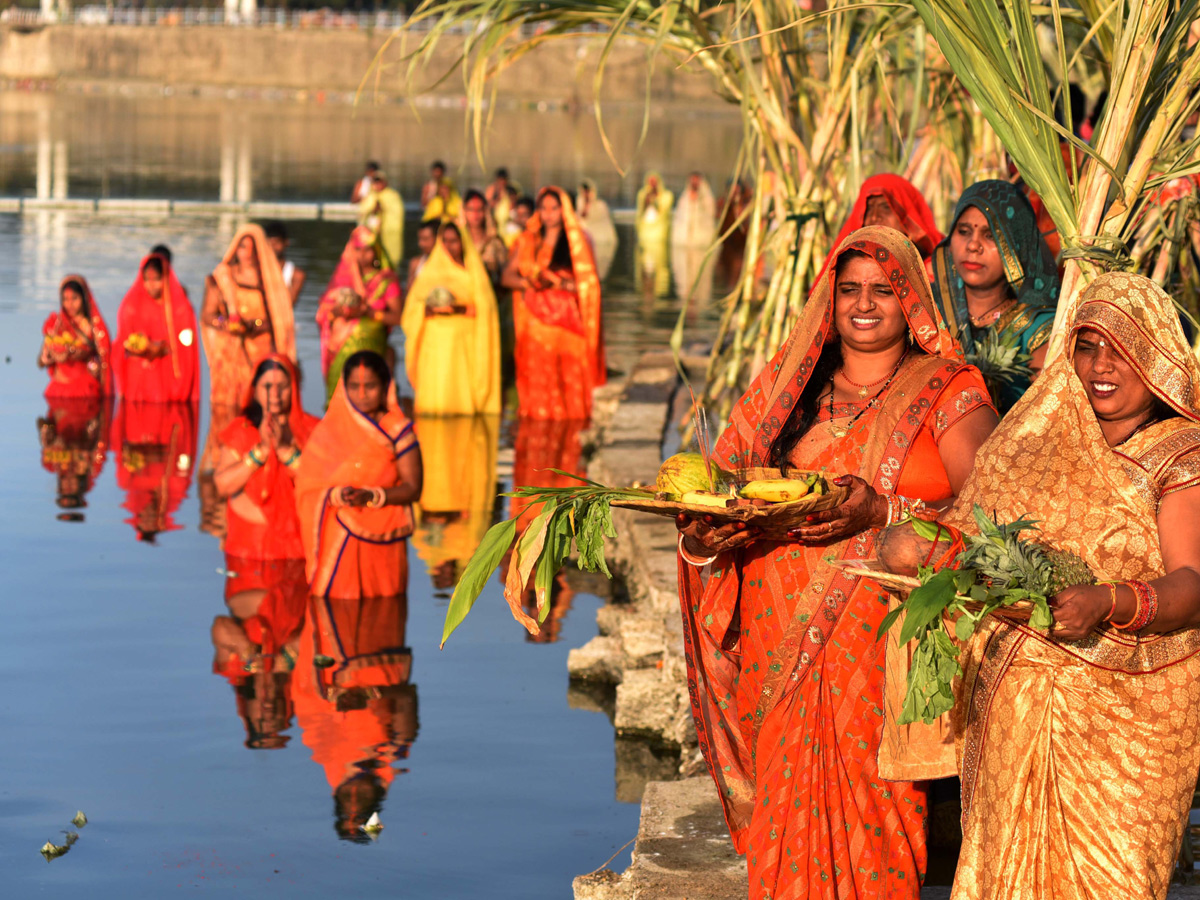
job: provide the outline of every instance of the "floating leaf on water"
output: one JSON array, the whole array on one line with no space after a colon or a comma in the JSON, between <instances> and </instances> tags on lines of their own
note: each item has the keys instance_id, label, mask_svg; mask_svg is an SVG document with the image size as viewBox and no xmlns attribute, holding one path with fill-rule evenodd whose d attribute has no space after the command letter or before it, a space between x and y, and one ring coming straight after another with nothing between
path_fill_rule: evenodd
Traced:
<instances>
[{"instance_id":1,"label":"floating leaf on water","mask_svg":"<svg viewBox=\"0 0 1200 900\"><path fill-rule=\"evenodd\" d=\"M79 838L78 832L64 831L66 846L69 847L73 845Z\"/></svg>"},{"instance_id":2,"label":"floating leaf on water","mask_svg":"<svg viewBox=\"0 0 1200 900\"><path fill-rule=\"evenodd\" d=\"M40 850L44 858L49 862L67 853L69 849L69 845L56 845L49 841L47 841Z\"/></svg>"},{"instance_id":3,"label":"floating leaf on water","mask_svg":"<svg viewBox=\"0 0 1200 900\"><path fill-rule=\"evenodd\" d=\"M82 828L88 824L88 820L85 814L81 811L77 811L74 817L70 822L77 827Z\"/></svg>"},{"instance_id":4,"label":"floating leaf on water","mask_svg":"<svg viewBox=\"0 0 1200 900\"><path fill-rule=\"evenodd\" d=\"M373 812L367 822L359 828L364 832L373 838L377 837L384 827L379 817L377 812Z\"/></svg>"},{"instance_id":5,"label":"floating leaf on water","mask_svg":"<svg viewBox=\"0 0 1200 900\"><path fill-rule=\"evenodd\" d=\"M318 654L314 656L314 665L319 668L327 668L334 665L336 663L335 659L326 655Z\"/></svg>"}]
</instances>

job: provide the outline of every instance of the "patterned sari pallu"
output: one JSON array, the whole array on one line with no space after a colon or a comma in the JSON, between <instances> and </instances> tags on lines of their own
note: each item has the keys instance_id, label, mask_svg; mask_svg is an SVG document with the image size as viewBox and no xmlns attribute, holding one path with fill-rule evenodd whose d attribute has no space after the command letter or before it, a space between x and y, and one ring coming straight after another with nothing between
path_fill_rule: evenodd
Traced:
<instances>
[{"instance_id":1,"label":"patterned sari pallu","mask_svg":"<svg viewBox=\"0 0 1200 900\"><path fill-rule=\"evenodd\" d=\"M883 654L874 634L888 607L883 590L832 566L828 559L857 560L871 557L876 533L869 531L826 546L761 540L740 551L720 555L704 572L680 560L680 586L691 698L701 747L720 792L735 847L748 855L751 898L918 897L925 861L925 791L910 782L885 782L875 761L883 728ZM801 440L788 462L799 468L860 475L879 491L934 501L952 492L936 448L942 434L970 411L990 405L977 370L964 364L933 303L920 255L911 242L892 229L868 228L855 233L836 251L859 250L874 259L891 280L919 350L900 371L877 405L837 434L822 417ZM806 386L823 348L837 338L833 322L832 286L835 264L819 284L786 346L743 396L715 450L723 467L769 466L773 446Z\"/></svg>"},{"instance_id":2,"label":"patterned sari pallu","mask_svg":"<svg viewBox=\"0 0 1200 900\"><path fill-rule=\"evenodd\" d=\"M962 656L966 672L955 711L963 789L964 843L953 895L956 900L995 898L1077 900L1165 898L1200 767L1200 630L1187 629L1168 634L1129 635L1103 625L1079 642L1059 642L1026 627L996 621L981 629ZM1052 363L979 452L976 468L948 521L967 528L973 503L993 511L1002 522L1027 514L1039 520L1042 541L1081 556L1100 580L1152 580L1165 574L1156 516L1162 496L1200 484L1200 413L1195 402L1200 373L1168 296L1146 279L1122 273L1100 276L1081 296L1066 355ZM1115 449L1107 445L1071 360L1075 337L1083 327L1099 332L1119 351L1174 415L1139 432Z\"/></svg>"}]
</instances>

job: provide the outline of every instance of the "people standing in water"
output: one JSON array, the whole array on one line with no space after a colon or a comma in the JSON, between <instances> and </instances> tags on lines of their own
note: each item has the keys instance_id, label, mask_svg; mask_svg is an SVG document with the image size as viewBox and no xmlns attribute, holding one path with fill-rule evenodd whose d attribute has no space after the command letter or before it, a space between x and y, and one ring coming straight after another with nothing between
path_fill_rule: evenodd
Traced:
<instances>
[{"instance_id":1,"label":"people standing in water","mask_svg":"<svg viewBox=\"0 0 1200 900\"><path fill-rule=\"evenodd\" d=\"M217 489L227 503L225 552L234 558L253 560L303 559L304 554L296 512L294 481L304 448L318 419L303 410L296 367L286 356L272 355L261 361L247 390L241 414L222 431L219 437L221 448L214 477Z\"/></svg>"},{"instance_id":2,"label":"people standing in water","mask_svg":"<svg viewBox=\"0 0 1200 900\"><path fill-rule=\"evenodd\" d=\"M375 161L368 161L365 166L363 175L356 181L350 196L350 204L360 205L372 191L373 187L372 180L375 174L380 168L379 163Z\"/></svg>"},{"instance_id":3,"label":"people standing in water","mask_svg":"<svg viewBox=\"0 0 1200 900\"><path fill-rule=\"evenodd\" d=\"M959 199L949 235L938 244L934 254L934 293L949 327L967 355L976 354L985 338L1010 340L1031 359L1029 365L1033 378L1041 370L1054 320L1060 283L1051 250L1038 230L1036 218L1024 192L1006 181L992 180L972 184ZM1029 386L1030 376L1017 374L994 386L1001 413L1012 407Z\"/></svg>"},{"instance_id":4,"label":"people standing in water","mask_svg":"<svg viewBox=\"0 0 1200 900\"><path fill-rule=\"evenodd\" d=\"M440 222L435 220L421 222L417 230L417 254L408 261L406 287L410 290L421 269L427 261L437 241L437 237L440 227Z\"/></svg>"},{"instance_id":5,"label":"people standing in water","mask_svg":"<svg viewBox=\"0 0 1200 900\"><path fill-rule=\"evenodd\" d=\"M636 268L646 296L663 297L670 293L671 277L669 263L669 246L674 194L666 189L658 173L650 172L638 192L636 202L637 264Z\"/></svg>"},{"instance_id":6,"label":"people standing in water","mask_svg":"<svg viewBox=\"0 0 1200 900\"><path fill-rule=\"evenodd\" d=\"M507 168L500 168L495 171L494 179L487 187L484 192L486 202L494 223L498 231L503 231L504 227L508 221L514 200L514 191L509 179L509 174Z\"/></svg>"},{"instance_id":7,"label":"people standing in water","mask_svg":"<svg viewBox=\"0 0 1200 900\"><path fill-rule=\"evenodd\" d=\"M168 260L161 255L151 255L142 261L138 276L124 298L119 309L117 342L111 360L118 392L129 401L157 403L198 400L200 389L199 351L194 311Z\"/></svg>"},{"instance_id":8,"label":"people standing in water","mask_svg":"<svg viewBox=\"0 0 1200 900\"><path fill-rule=\"evenodd\" d=\"M360 221L376 233L388 266L394 270L398 269L402 258L405 208L401 196L396 189L390 186L387 175L379 169L372 176L373 191L361 202Z\"/></svg>"},{"instance_id":9,"label":"people standing in water","mask_svg":"<svg viewBox=\"0 0 1200 900\"><path fill-rule=\"evenodd\" d=\"M614 259L618 242L617 233L608 203L598 193L594 182L590 179L583 179L580 184L577 196L576 205L579 221L591 239L599 276L602 280L606 277Z\"/></svg>"},{"instance_id":10,"label":"people standing in water","mask_svg":"<svg viewBox=\"0 0 1200 900\"><path fill-rule=\"evenodd\" d=\"M548 186L539 193L536 214L530 218L505 270L503 285L513 290L519 416L538 419L590 419L593 389L607 381L601 313L601 289L592 251L565 190Z\"/></svg>"},{"instance_id":11,"label":"people standing in water","mask_svg":"<svg viewBox=\"0 0 1200 900\"><path fill-rule=\"evenodd\" d=\"M432 199L424 208L422 219L444 222L456 220L460 217L462 210L462 198L449 178L443 178L439 184L437 192Z\"/></svg>"},{"instance_id":12,"label":"people standing in water","mask_svg":"<svg viewBox=\"0 0 1200 900\"><path fill-rule=\"evenodd\" d=\"M432 163L430 167L430 177L422 187L420 201L423 208L427 207L439 193L442 184L446 180L446 165L440 160Z\"/></svg>"},{"instance_id":13,"label":"people standing in water","mask_svg":"<svg viewBox=\"0 0 1200 900\"><path fill-rule=\"evenodd\" d=\"M327 398L332 398L340 381L345 359L362 350L369 350L385 358L391 355L388 340L390 328L400 323L402 296L396 273L386 265L375 234L361 225L352 232L328 286L319 303L316 320L320 328L322 371L325 377Z\"/></svg>"},{"instance_id":14,"label":"people standing in water","mask_svg":"<svg viewBox=\"0 0 1200 900\"><path fill-rule=\"evenodd\" d=\"M318 597L341 599L395 596L407 593L407 538L413 531L412 504L420 498L423 480L422 456L410 421L398 405L389 367L381 355L370 350L357 352L347 358L326 415L311 433L296 474L296 496L311 592Z\"/></svg>"},{"instance_id":15,"label":"people standing in water","mask_svg":"<svg viewBox=\"0 0 1200 900\"><path fill-rule=\"evenodd\" d=\"M415 394L415 413L447 415L499 414L501 403L500 334L497 303L489 276L471 240L465 240L456 224L443 226L437 243L409 292L401 319L405 335L405 366ZM482 205L482 195L476 195Z\"/></svg>"},{"instance_id":16,"label":"people standing in water","mask_svg":"<svg viewBox=\"0 0 1200 900\"><path fill-rule=\"evenodd\" d=\"M259 361L274 353L296 358L294 317L292 295L284 281L279 263L262 228L254 223L239 228L221 261L206 280L206 289L201 315L202 333L210 375L210 400L213 406L232 409L239 406Z\"/></svg>"},{"instance_id":17,"label":"people standing in water","mask_svg":"<svg viewBox=\"0 0 1200 900\"><path fill-rule=\"evenodd\" d=\"M287 258L287 254L290 244L290 238L286 227L281 221L273 221L264 225L264 232L280 266L280 270L283 281L291 296L293 309L306 282L306 272L295 265L293 261Z\"/></svg>"},{"instance_id":18,"label":"people standing in water","mask_svg":"<svg viewBox=\"0 0 1200 900\"><path fill-rule=\"evenodd\" d=\"M68 275L60 283L59 292L60 310L48 317L43 326L43 340L37 364L48 371L49 383L45 392L45 398L92 398L112 395L114 391L111 354L111 335L85 279L79 275Z\"/></svg>"},{"instance_id":19,"label":"people standing in water","mask_svg":"<svg viewBox=\"0 0 1200 900\"><path fill-rule=\"evenodd\" d=\"M488 274L489 279L494 287L498 286L508 257L508 248L498 236L495 222L490 212L484 194L473 189L466 193L463 203L462 224L469 239Z\"/></svg>"},{"instance_id":20,"label":"people standing in water","mask_svg":"<svg viewBox=\"0 0 1200 900\"><path fill-rule=\"evenodd\" d=\"M671 268L679 296L702 305L711 299L715 261L713 255L717 227L715 199L707 181L700 172L692 172L676 204L671 230Z\"/></svg>"}]
</instances>

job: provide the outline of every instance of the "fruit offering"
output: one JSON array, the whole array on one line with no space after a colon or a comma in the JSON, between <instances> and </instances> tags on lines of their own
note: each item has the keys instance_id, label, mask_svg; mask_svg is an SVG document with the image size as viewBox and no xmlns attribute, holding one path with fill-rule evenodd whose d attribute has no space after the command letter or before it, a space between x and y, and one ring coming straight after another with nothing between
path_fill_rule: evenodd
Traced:
<instances>
[{"instance_id":1,"label":"fruit offering","mask_svg":"<svg viewBox=\"0 0 1200 900\"><path fill-rule=\"evenodd\" d=\"M123 345L125 349L131 353L136 354L144 353L149 348L149 340L145 334L136 332L128 336Z\"/></svg>"},{"instance_id":2,"label":"fruit offering","mask_svg":"<svg viewBox=\"0 0 1200 900\"><path fill-rule=\"evenodd\" d=\"M816 472L809 472L803 478L793 479L765 479L748 482L737 493L742 498L752 500L761 500L770 503L787 503L796 501L810 495L823 495L828 493L828 485L824 477Z\"/></svg>"}]
</instances>

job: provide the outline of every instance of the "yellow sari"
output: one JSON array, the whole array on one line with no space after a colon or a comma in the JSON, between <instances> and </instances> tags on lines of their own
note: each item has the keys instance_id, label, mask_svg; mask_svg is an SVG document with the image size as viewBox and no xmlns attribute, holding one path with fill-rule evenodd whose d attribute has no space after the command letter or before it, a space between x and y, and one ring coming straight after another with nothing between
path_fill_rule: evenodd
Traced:
<instances>
[{"instance_id":1,"label":"yellow sari","mask_svg":"<svg viewBox=\"0 0 1200 900\"><path fill-rule=\"evenodd\" d=\"M367 225L377 234L380 247L386 256L383 265L398 272L403 253L403 242L405 209L403 199L397 190L389 186L379 190L373 190L360 202L360 222Z\"/></svg>"},{"instance_id":2,"label":"yellow sari","mask_svg":"<svg viewBox=\"0 0 1200 900\"><path fill-rule=\"evenodd\" d=\"M1200 629L1136 636L1101 626L1080 642L1059 642L1026 627L993 621L979 631L963 654L965 674L954 715L963 803L964 841L953 893L954 900L1152 900L1165 898L1200 766ZM979 504L1005 522L1026 514L1038 520L1044 542L1081 555L1101 580L1151 580L1165 574L1157 523L1158 503L1163 495L1200 484L1200 368L1183 334L1170 298L1147 278L1117 272L1098 277L1081 296L1066 354L1050 364L979 452L975 470L947 521L969 530L972 505ZM1151 425L1115 449L1107 445L1073 365L1074 339L1081 327L1099 331L1131 362L1145 383L1177 416Z\"/></svg>"},{"instance_id":3,"label":"yellow sari","mask_svg":"<svg viewBox=\"0 0 1200 900\"><path fill-rule=\"evenodd\" d=\"M655 296L662 297L670 293L671 275L669 264L669 248L674 195L665 186L657 172L650 172L637 196L636 218L637 248L637 270L640 277L653 277ZM653 181L657 182L658 190L654 200L649 199Z\"/></svg>"},{"instance_id":4,"label":"yellow sari","mask_svg":"<svg viewBox=\"0 0 1200 900\"><path fill-rule=\"evenodd\" d=\"M460 232L465 262L457 264L443 246L441 236L412 285L404 307L401 324L406 337L405 366L415 394L416 414L498 414L500 410L500 353L497 303L490 279L470 239Z\"/></svg>"}]
</instances>

